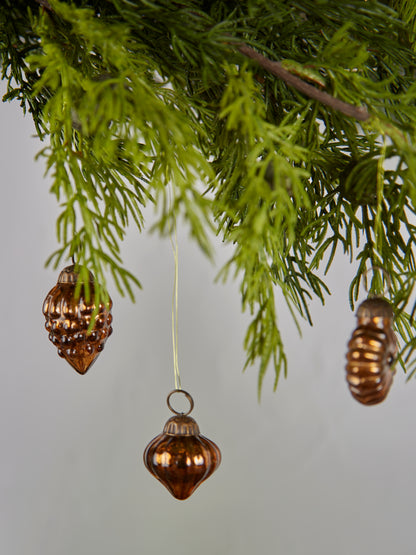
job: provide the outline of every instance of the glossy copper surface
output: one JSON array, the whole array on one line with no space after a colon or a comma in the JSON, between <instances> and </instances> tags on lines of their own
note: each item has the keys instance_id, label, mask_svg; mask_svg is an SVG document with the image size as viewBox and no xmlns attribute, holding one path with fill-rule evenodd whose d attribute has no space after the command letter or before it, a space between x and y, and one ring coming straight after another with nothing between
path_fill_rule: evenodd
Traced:
<instances>
[{"instance_id":1,"label":"glossy copper surface","mask_svg":"<svg viewBox=\"0 0 416 555\"><path fill-rule=\"evenodd\" d=\"M49 334L49 339L57 348L58 355L65 359L78 373L85 374L103 350L106 341L112 332L112 317L111 312L112 302L110 298L108 304L100 303L97 313L94 317L94 324L91 330L88 329L95 309L94 298L94 277L90 272L89 294L89 301L86 300L86 295L83 287L81 287L79 296L75 296L78 274L74 272L74 266L67 266L61 273L56 284L47 295L43 304L43 313L46 319L45 326Z\"/></svg>"},{"instance_id":2,"label":"glossy copper surface","mask_svg":"<svg viewBox=\"0 0 416 555\"><path fill-rule=\"evenodd\" d=\"M194 419L186 414L176 414L166 422L163 432L157 436L149 443L144 452L144 463L149 472L162 483L174 497L180 500L187 499L203 481L210 477L218 467L221 461L221 452L216 444L200 434L198 425Z\"/></svg>"},{"instance_id":3,"label":"glossy copper surface","mask_svg":"<svg viewBox=\"0 0 416 555\"><path fill-rule=\"evenodd\" d=\"M380 403L385 399L392 384L394 372L392 368L397 356L398 348L396 338L392 328L393 318L393 312L389 303L383 299L375 298L364 301L357 310L357 327L354 331L348 345L346 372L346 378L351 393L356 400L365 405L371 405Z\"/></svg>"}]
</instances>

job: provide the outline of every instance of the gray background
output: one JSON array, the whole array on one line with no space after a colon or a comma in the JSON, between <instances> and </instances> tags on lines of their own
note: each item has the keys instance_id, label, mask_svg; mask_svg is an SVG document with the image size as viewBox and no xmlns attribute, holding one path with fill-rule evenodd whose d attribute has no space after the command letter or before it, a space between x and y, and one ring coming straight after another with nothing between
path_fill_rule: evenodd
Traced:
<instances>
[{"instance_id":1,"label":"gray background","mask_svg":"<svg viewBox=\"0 0 416 555\"><path fill-rule=\"evenodd\" d=\"M59 358L47 338L41 307L43 298L56 281L58 272L43 266L48 255L56 248L55 221L59 208L49 192L50 177L44 175L44 163L33 159L41 147L29 117L23 118L18 105L1 104L1 118L1 259L0 514L0 555L163 555L274 553L288 555L414 555L414 536L416 447L415 442L416 388L399 370L387 401L378 407L361 407L348 393L344 379L345 345L356 322L348 304L348 285L355 269L340 254L327 278L333 293L323 308L315 301L311 306L315 327L304 325L301 339L280 297L278 309L289 361L289 378L281 380L277 393L272 393L273 371L268 372L260 406L256 397L257 369L241 372L244 360L242 343L248 317L241 314L238 283L214 284L216 273L231 253L218 242L215 266L211 264L187 238L187 229L179 228L180 268L179 353L183 387L193 394L196 406L193 414L204 433L222 448L223 462L218 471L186 502L177 501L146 471L141 460L144 447L159 432L170 415L164 401L173 384L170 320L173 262L169 241L147 232L140 236L132 229L123 248L124 262L144 283L135 305L118 295L111 281L108 285L114 301L114 333L99 359L86 376L80 376ZM150 223L154 215L151 208L145 212Z\"/></svg>"}]
</instances>

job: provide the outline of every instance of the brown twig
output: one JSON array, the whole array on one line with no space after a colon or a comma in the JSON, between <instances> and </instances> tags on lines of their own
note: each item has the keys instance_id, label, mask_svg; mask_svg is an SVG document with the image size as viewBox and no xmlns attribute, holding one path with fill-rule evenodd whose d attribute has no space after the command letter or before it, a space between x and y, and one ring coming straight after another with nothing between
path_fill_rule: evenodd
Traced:
<instances>
[{"instance_id":1,"label":"brown twig","mask_svg":"<svg viewBox=\"0 0 416 555\"><path fill-rule=\"evenodd\" d=\"M354 118L360 121L367 121L371 116L365 107L358 107L338 99L325 92L320 90L292 74L283 67L279 62L270 60L247 45L240 44L237 49L245 56L254 60L267 71L281 79L294 88L307 96L320 102L346 115Z\"/></svg>"},{"instance_id":2,"label":"brown twig","mask_svg":"<svg viewBox=\"0 0 416 555\"><path fill-rule=\"evenodd\" d=\"M50 11L53 11L51 6L48 1L49 0L35 0L39 5Z\"/></svg>"}]
</instances>

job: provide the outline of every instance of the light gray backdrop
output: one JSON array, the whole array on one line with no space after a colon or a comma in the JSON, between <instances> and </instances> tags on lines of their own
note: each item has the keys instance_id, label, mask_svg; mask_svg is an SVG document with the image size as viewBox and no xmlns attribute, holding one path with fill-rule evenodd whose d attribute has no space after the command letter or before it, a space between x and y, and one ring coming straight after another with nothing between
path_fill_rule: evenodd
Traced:
<instances>
[{"instance_id":1,"label":"light gray backdrop","mask_svg":"<svg viewBox=\"0 0 416 555\"><path fill-rule=\"evenodd\" d=\"M180 226L180 278L179 351L183 387L193 394L196 406L193 414L204 433L222 448L223 462L219 469L188 501L177 502L144 468L141 455L146 444L159 433L170 414L164 400L173 386L170 319L173 259L169 241L145 232L141 237L132 229L123 250L125 264L139 276L143 284L135 305L118 295L112 282L108 285L114 301L114 332L100 358L85 377L79 375L59 357L47 337L41 307L45 295L56 282L58 271L43 268L47 256L56 248L55 221L59 208L48 192L52 180L44 175L44 163L33 159L42 146L34 134L30 117L23 118L18 104L0 104L1 126L1 241L0 534L0 555L194 555L245 555L271 553L286 555L415 555L416 383L407 384L400 369L387 401L379 407L362 407L350 397L344 378L344 360L347 341L356 322L348 304L348 285L354 269L340 253L328 278L333 293L324 307L312 302L313 329L304 325L301 339L279 296L279 320L287 348L290 375L281 381L277 393L272 393L273 373L270 368L260 406L256 397L257 369L241 372L244 360L242 342L248 317L240 312L238 283L214 284L216 273L230 254L218 242L215 266L211 264L187 238L187 230ZM150 223L154 209L147 210Z\"/></svg>"}]
</instances>

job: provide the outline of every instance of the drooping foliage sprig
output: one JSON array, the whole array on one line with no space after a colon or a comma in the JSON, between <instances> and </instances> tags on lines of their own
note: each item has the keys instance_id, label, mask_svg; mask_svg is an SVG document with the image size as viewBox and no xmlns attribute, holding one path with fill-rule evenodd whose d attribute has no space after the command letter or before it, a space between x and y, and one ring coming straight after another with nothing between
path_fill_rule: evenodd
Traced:
<instances>
[{"instance_id":1,"label":"drooping foliage sprig","mask_svg":"<svg viewBox=\"0 0 416 555\"><path fill-rule=\"evenodd\" d=\"M58 250L48 260L56 266L73 254L81 267L89 267L103 285L109 270L121 292L132 296L139 279L123 266L119 247L130 221L141 231L143 227L142 209L148 202L155 203L159 214L157 226L163 234L178 214L187 221L190 232L206 254L212 254L208 231L214 228L224 242L232 244L235 253L219 274L224 280L234 275L240 282L243 308L253 315L245 339L248 365L259 363L259 392L268 365L274 364L276 384L287 363L279 328L275 292L280 289L295 320L300 316L311 322L309 303L315 296L323 302L328 291L324 278L338 249L359 263L349 292L352 305L358 299L363 276L370 267L382 267L391 278L390 299L397 310L396 328L403 344L400 360L411 376L416 368L412 294L416 271L415 256L416 159L415 8L408 0L339 2L335 0L202 1L79 0L75 2L5 0L0 11L0 45L2 76L9 83L5 100L17 99L32 115L39 135L46 143L40 155L45 157L60 211L57 217ZM376 293L383 289L382 274L375 271L370 290ZM169 203L168 184L174 182L175 199Z\"/></svg>"}]
</instances>

